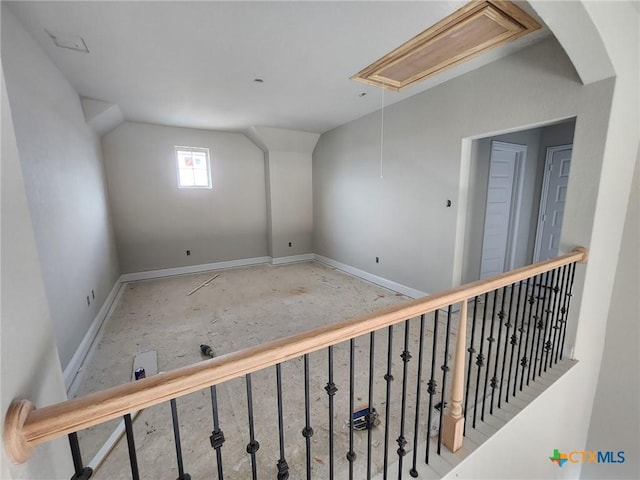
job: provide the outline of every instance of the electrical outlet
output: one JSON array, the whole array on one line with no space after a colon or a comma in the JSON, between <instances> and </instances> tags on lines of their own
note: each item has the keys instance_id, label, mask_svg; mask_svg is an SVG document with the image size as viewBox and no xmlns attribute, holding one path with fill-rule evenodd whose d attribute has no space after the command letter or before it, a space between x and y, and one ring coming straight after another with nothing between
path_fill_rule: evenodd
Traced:
<instances>
[{"instance_id":1,"label":"electrical outlet","mask_svg":"<svg viewBox=\"0 0 640 480\"><path fill-rule=\"evenodd\" d=\"M191 251L190 250L186 250L186 255L189 256L191 255Z\"/></svg>"},{"instance_id":2,"label":"electrical outlet","mask_svg":"<svg viewBox=\"0 0 640 480\"><path fill-rule=\"evenodd\" d=\"M89 306L90 306L91 303L90 298L87 294L86 300L87 302L88 307Z\"/></svg>"},{"instance_id":3,"label":"electrical outlet","mask_svg":"<svg viewBox=\"0 0 640 480\"><path fill-rule=\"evenodd\" d=\"M95 294L93 289L91 292L92 299L95 299Z\"/></svg>"},{"instance_id":4,"label":"electrical outlet","mask_svg":"<svg viewBox=\"0 0 640 480\"><path fill-rule=\"evenodd\" d=\"M288 242L288 246L291 247L292 247L292 242Z\"/></svg>"},{"instance_id":5,"label":"electrical outlet","mask_svg":"<svg viewBox=\"0 0 640 480\"><path fill-rule=\"evenodd\" d=\"M379 257L376 257L375 261L377 262L375 263L379 263Z\"/></svg>"}]
</instances>

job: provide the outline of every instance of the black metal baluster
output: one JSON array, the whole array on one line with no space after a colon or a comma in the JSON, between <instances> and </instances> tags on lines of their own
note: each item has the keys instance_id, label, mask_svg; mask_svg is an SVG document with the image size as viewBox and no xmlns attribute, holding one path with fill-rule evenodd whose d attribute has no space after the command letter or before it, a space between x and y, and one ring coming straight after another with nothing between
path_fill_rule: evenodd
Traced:
<instances>
[{"instance_id":1,"label":"black metal baluster","mask_svg":"<svg viewBox=\"0 0 640 480\"><path fill-rule=\"evenodd\" d=\"M334 424L333 418L334 410L334 398L333 398L338 390L333 380L333 346L328 346L328 382L325 387L328 397L329 429L329 479L334 480L334 438L333 440Z\"/></svg>"},{"instance_id":2,"label":"black metal baluster","mask_svg":"<svg viewBox=\"0 0 640 480\"><path fill-rule=\"evenodd\" d=\"M544 326L543 345L539 367L538 375L541 375L543 367L546 373L546 368L544 358L545 358L549 348L548 331L550 334L550 323L551 301L551 287L547 287L546 300L546 306L544 312L545 319L544 322ZM555 284L554 283L555 275L555 270L550 271L551 281L551 285Z\"/></svg>"},{"instance_id":3,"label":"black metal baluster","mask_svg":"<svg viewBox=\"0 0 640 480\"><path fill-rule=\"evenodd\" d=\"M559 283L559 287L556 324L556 335L554 335L554 344L552 350L553 355L552 356L551 361L553 365L557 364L558 360L559 348L564 320L565 313L564 300L566 296L566 289L568 274L568 265L562 266L561 280Z\"/></svg>"},{"instance_id":4,"label":"black metal baluster","mask_svg":"<svg viewBox=\"0 0 640 480\"><path fill-rule=\"evenodd\" d=\"M558 296L555 291L555 287L558 279L557 270L551 270L552 278L552 283L549 289L549 297L547 315L547 323L545 331L545 341L543 354L544 354L543 368L545 373L547 370L547 365L550 349L551 351L551 342L553 330L555 298Z\"/></svg>"},{"instance_id":5,"label":"black metal baluster","mask_svg":"<svg viewBox=\"0 0 640 480\"><path fill-rule=\"evenodd\" d=\"M501 408L501 404L502 396L503 386L505 382L505 370L507 362L506 362L508 347L510 339L509 331L511 327L513 300L515 288L515 283L510 285L510 290L509 307L507 317L507 321L505 324L506 330L502 365L501 374L501 380L499 389L498 402L498 408ZM507 402L508 400L508 385L507 387ZM512 353L513 351L513 344L512 346Z\"/></svg>"},{"instance_id":6,"label":"black metal baluster","mask_svg":"<svg viewBox=\"0 0 640 480\"><path fill-rule=\"evenodd\" d=\"M524 346L523 356L520 362L522 368L522 372L520 382L520 392L523 389L525 376L525 372L530 362L530 357L528 356L529 346L529 338L531 327L532 317L532 313L534 309L535 297L535 284L536 276L527 280L527 291L529 308ZM531 279L531 292L529 291L530 281Z\"/></svg>"},{"instance_id":7,"label":"black metal baluster","mask_svg":"<svg viewBox=\"0 0 640 480\"><path fill-rule=\"evenodd\" d=\"M518 281L518 292L516 302L516 307L515 311L513 325L514 323L514 329L512 335L510 339L511 349L509 368L509 374L507 378L507 387L505 395L505 402L508 403L512 369L514 361L514 354L518 340L517 332L518 328L518 321L520 305L520 301L522 288L522 281Z\"/></svg>"},{"instance_id":8,"label":"black metal baluster","mask_svg":"<svg viewBox=\"0 0 640 480\"><path fill-rule=\"evenodd\" d=\"M135 449L135 444L133 431L131 415L129 414L124 415L125 428L129 454L130 464L132 475L132 480L139 480L139 474L137 461L137 457Z\"/></svg>"},{"instance_id":9,"label":"black metal baluster","mask_svg":"<svg viewBox=\"0 0 640 480\"><path fill-rule=\"evenodd\" d=\"M508 287L503 287L502 292L501 306L498 315L499 320L499 324L498 329L499 329L496 350L495 363L493 376L491 380L491 389L490 414L493 414L493 410L495 391L498 386L498 377L497 377L500 353L500 345L502 337L502 331L503 321L506 316L505 310L506 294L506 288Z\"/></svg>"},{"instance_id":10,"label":"black metal baluster","mask_svg":"<svg viewBox=\"0 0 640 480\"><path fill-rule=\"evenodd\" d=\"M434 314L434 321L433 336L432 349L431 368L430 379L428 383L427 393L429 394L427 427L427 434L425 452L425 463L428 464L429 460L431 432L431 427L433 404L433 397L437 391L437 383L435 379L435 372L437 348L438 322L438 316L439 310L436 310Z\"/></svg>"},{"instance_id":11,"label":"black metal baluster","mask_svg":"<svg viewBox=\"0 0 640 480\"><path fill-rule=\"evenodd\" d=\"M403 372L402 391L401 408L400 433L397 440L398 448L397 453L399 457L398 462L398 480L401 480L402 476L402 470L403 458L407 453L404 447L406 446L407 442L404 436L405 425L406 403L407 375L408 363L412 357L409 351L409 342L410 320L405 320L404 347L401 357L403 364Z\"/></svg>"},{"instance_id":12,"label":"black metal baluster","mask_svg":"<svg viewBox=\"0 0 640 480\"><path fill-rule=\"evenodd\" d=\"M182 453L181 446L178 417L176 400L171 398L170 402L174 434L177 462L179 476L178 476L177 480L190 480L191 478L189 474L184 472Z\"/></svg>"},{"instance_id":13,"label":"black metal baluster","mask_svg":"<svg viewBox=\"0 0 640 480\"><path fill-rule=\"evenodd\" d=\"M517 329L518 333L519 331L518 346L516 360L513 390L513 396L515 396L517 391L518 383L518 366L520 362L522 347L522 343L524 331L524 325L526 316L527 306L527 298L530 278L526 280L524 295L522 297L522 313L520 321L520 325ZM518 299L518 303L520 304L521 296L519 291ZM520 282L520 290L522 290L522 282ZM518 320L516 317L516 323Z\"/></svg>"},{"instance_id":14,"label":"black metal baluster","mask_svg":"<svg viewBox=\"0 0 640 480\"><path fill-rule=\"evenodd\" d=\"M390 408L391 383L394 379L392 373L393 325L388 326L387 369L387 371L384 377L386 384L386 394L385 417L385 430L384 451L383 480L387 480L388 468L388 458L389 436Z\"/></svg>"},{"instance_id":15,"label":"black metal baluster","mask_svg":"<svg viewBox=\"0 0 640 480\"><path fill-rule=\"evenodd\" d=\"M253 410L252 393L251 374L246 374L246 391L247 395L248 417L250 440L246 448L247 453L251 455L252 479L257 480L257 475L256 452L259 450L260 446L259 442L255 440Z\"/></svg>"},{"instance_id":16,"label":"black metal baluster","mask_svg":"<svg viewBox=\"0 0 640 480\"><path fill-rule=\"evenodd\" d=\"M476 318L478 298L479 297L475 296L474 301L472 327L470 342L467 351L469 353L465 394L464 418L465 418L463 430L463 436L466 432L466 422L468 407L468 402L470 387L471 376L471 372L473 361L473 355L476 351L473 347L475 338Z\"/></svg>"},{"instance_id":17,"label":"black metal baluster","mask_svg":"<svg viewBox=\"0 0 640 480\"><path fill-rule=\"evenodd\" d=\"M559 266L556 270L558 273L558 277L554 286L553 306L552 310L553 320L553 324L552 328L553 332L551 343L551 347L548 359L549 368L553 366L553 361L555 350L555 346L558 335L558 330L561 326L558 321L560 317L560 304L558 300L559 292L561 292L561 287L558 285L562 285L564 281L564 268L561 270Z\"/></svg>"},{"instance_id":18,"label":"black metal baluster","mask_svg":"<svg viewBox=\"0 0 640 480\"><path fill-rule=\"evenodd\" d=\"M527 343L525 351L528 361L526 367L527 372L526 377L526 385L529 386L531 368L535 361L534 356L535 352L537 328L539 311L539 292L543 274L540 274L533 277L529 302L530 304L529 321L527 333ZM531 331L531 340L529 343L529 334ZM522 381L524 381L524 367ZM536 293L536 288L538 288L538 293Z\"/></svg>"},{"instance_id":19,"label":"black metal baluster","mask_svg":"<svg viewBox=\"0 0 640 480\"><path fill-rule=\"evenodd\" d=\"M367 427L368 431L367 436L367 480L371 480L371 464L372 442L372 436L375 418L373 414L374 402L373 394L374 380L375 340L375 331L370 333L369 362L369 382L368 397L369 411L367 417Z\"/></svg>"},{"instance_id":20,"label":"black metal baluster","mask_svg":"<svg viewBox=\"0 0 640 480\"><path fill-rule=\"evenodd\" d=\"M410 471L410 475L415 478L418 477L418 473L416 469L417 463L417 448L419 433L419 420L421 396L421 383L422 373L423 353L425 314L422 314L420 318L419 348L418 359L418 364L416 394L416 409L414 425L413 463ZM427 435L427 443L429 440L428 433Z\"/></svg>"},{"instance_id":21,"label":"black metal baluster","mask_svg":"<svg viewBox=\"0 0 640 480\"><path fill-rule=\"evenodd\" d=\"M276 465L277 469L277 480L287 480L289 476L288 467L285 456L284 438L283 413L282 388L281 369L281 365L279 362L276 366L276 377L277 397L278 419L279 445L279 449L280 457Z\"/></svg>"},{"instance_id":22,"label":"black metal baluster","mask_svg":"<svg viewBox=\"0 0 640 480\"><path fill-rule=\"evenodd\" d=\"M213 421L214 429L210 438L211 447L214 448L216 453L216 460L218 476L218 480L224 480L223 471L221 449L225 441L224 434L219 427L219 422L216 385L210 387L212 406Z\"/></svg>"},{"instance_id":23,"label":"black metal baluster","mask_svg":"<svg viewBox=\"0 0 640 480\"><path fill-rule=\"evenodd\" d=\"M533 330L531 344L531 350L529 358L529 363L527 369L527 384L528 386L531 379L532 381L531 372L533 367L535 377L535 365L537 360L536 356L537 356L536 350L537 346L537 337L539 337L540 313L540 309L542 285L544 272L537 277L537 284L534 279L533 287L533 291L532 295L534 295L536 305L535 308L535 312L532 317L533 321ZM538 289L536 294L536 288Z\"/></svg>"},{"instance_id":24,"label":"black metal baluster","mask_svg":"<svg viewBox=\"0 0 640 480\"><path fill-rule=\"evenodd\" d=\"M74 466L74 474L71 478L71 480L87 480L93 475L93 470L89 467L84 467L83 465L78 438L76 432L75 432L68 435Z\"/></svg>"},{"instance_id":25,"label":"black metal baluster","mask_svg":"<svg viewBox=\"0 0 640 480\"><path fill-rule=\"evenodd\" d=\"M354 376L355 366L354 349L355 351L354 339L350 339L350 380L349 403L349 413L350 417L349 426L349 450L347 453L346 457L349 463L349 480L353 480L353 464L356 458L356 454L353 449L353 434L354 430L353 419L354 407L355 385L354 386L355 381Z\"/></svg>"},{"instance_id":26,"label":"black metal baluster","mask_svg":"<svg viewBox=\"0 0 640 480\"><path fill-rule=\"evenodd\" d=\"M309 387L309 357L306 353L303 358L304 360L304 371L305 417L305 427L302 431L302 434L305 439L306 447L306 470L307 480L311 480L311 438L314 433L313 429L311 426L310 414Z\"/></svg>"},{"instance_id":27,"label":"black metal baluster","mask_svg":"<svg viewBox=\"0 0 640 480\"><path fill-rule=\"evenodd\" d=\"M445 397L446 393L446 377L449 369L448 364L448 358L449 344L450 330L452 306L450 304L448 308L447 318L445 339L444 362L441 367L442 371L442 377L441 404L439 419L437 452L439 456L441 453L442 437L442 426L443 418L446 406Z\"/></svg>"},{"instance_id":28,"label":"black metal baluster","mask_svg":"<svg viewBox=\"0 0 640 480\"><path fill-rule=\"evenodd\" d=\"M487 338L488 343L487 360L483 392L483 399L481 411L481 421L484 421L485 407L486 406L488 381L491 368L491 359L492 347L495 340L493 336L496 314L497 294L497 290L493 290L493 302L489 335ZM494 382L492 379L492 392L495 388ZM497 357L496 360L497 363Z\"/></svg>"},{"instance_id":29,"label":"black metal baluster","mask_svg":"<svg viewBox=\"0 0 640 480\"><path fill-rule=\"evenodd\" d=\"M565 269L563 279L563 283L561 293L559 325L560 328L558 334L558 345L556 346L555 353L554 362L557 363L559 358L561 344L562 338L562 333L567 317L566 301L567 297L570 272L570 265L565 265L564 268Z\"/></svg>"},{"instance_id":30,"label":"black metal baluster","mask_svg":"<svg viewBox=\"0 0 640 480\"><path fill-rule=\"evenodd\" d=\"M540 349L543 341L544 334L543 332L545 323L544 320L544 316L545 304L547 296L547 286L549 279L549 273L548 271L544 273L544 280L541 280L539 293L538 304L536 311L537 317L536 329L538 330L538 338L536 344L536 351L534 360L534 364L532 376L532 380L535 380L537 367L538 367L538 362L542 357Z\"/></svg>"},{"instance_id":31,"label":"black metal baluster","mask_svg":"<svg viewBox=\"0 0 640 480\"><path fill-rule=\"evenodd\" d=\"M560 360L564 359L563 358L563 352L566 334L567 325L570 306L572 296L573 296L572 292L575 276L576 262L571 264L570 275L570 279L568 287L568 293L566 294L567 302L566 310L565 315L565 322L563 326L561 346L560 347Z\"/></svg>"},{"instance_id":32,"label":"black metal baluster","mask_svg":"<svg viewBox=\"0 0 640 480\"><path fill-rule=\"evenodd\" d=\"M536 380L536 370L538 366L538 356L540 353L540 340L542 337L542 330L544 327L544 320L541 318L544 311L544 302L546 290L545 286L549 280L549 272L545 272L540 275L540 288L538 292L536 307L536 313L533 318L535 319L535 329L533 332L533 343L535 346L535 351L533 357L533 362L530 366L529 371L531 374L531 380ZM529 376L527 373L527 386L529 383ZM534 368L530 368L532 364Z\"/></svg>"},{"instance_id":33,"label":"black metal baluster","mask_svg":"<svg viewBox=\"0 0 640 480\"><path fill-rule=\"evenodd\" d=\"M476 384L474 404L473 427L474 429L476 427L478 400L479 391L481 380L481 370L484 363L484 357L483 353L484 343L484 339L486 323L486 317L488 305L488 293L485 293L484 300L483 316L482 323L480 339L480 349L479 353L476 358L477 373L476 380Z\"/></svg>"}]
</instances>

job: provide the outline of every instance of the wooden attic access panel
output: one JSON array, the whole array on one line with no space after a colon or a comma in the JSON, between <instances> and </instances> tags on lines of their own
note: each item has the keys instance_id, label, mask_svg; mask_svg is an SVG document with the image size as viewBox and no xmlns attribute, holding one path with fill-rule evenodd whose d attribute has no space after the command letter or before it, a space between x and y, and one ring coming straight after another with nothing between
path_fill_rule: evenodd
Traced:
<instances>
[{"instance_id":1,"label":"wooden attic access panel","mask_svg":"<svg viewBox=\"0 0 640 480\"><path fill-rule=\"evenodd\" d=\"M498 1L474 0L394 50L360 72L352 78L360 81L396 91L444 70L459 64L493 48L514 40L541 27L531 16L509 1Z\"/></svg>"}]
</instances>

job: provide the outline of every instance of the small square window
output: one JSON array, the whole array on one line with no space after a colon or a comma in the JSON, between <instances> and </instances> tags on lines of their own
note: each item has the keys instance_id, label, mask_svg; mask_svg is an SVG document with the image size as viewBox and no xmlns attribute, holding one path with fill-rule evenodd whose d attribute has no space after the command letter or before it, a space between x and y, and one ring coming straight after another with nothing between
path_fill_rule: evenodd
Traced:
<instances>
[{"instance_id":1,"label":"small square window","mask_svg":"<svg viewBox=\"0 0 640 480\"><path fill-rule=\"evenodd\" d=\"M187 147L182 147L176 146L175 150L177 166L178 180L178 186L181 188L211 188L211 176L209 150L208 148Z\"/></svg>"}]
</instances>

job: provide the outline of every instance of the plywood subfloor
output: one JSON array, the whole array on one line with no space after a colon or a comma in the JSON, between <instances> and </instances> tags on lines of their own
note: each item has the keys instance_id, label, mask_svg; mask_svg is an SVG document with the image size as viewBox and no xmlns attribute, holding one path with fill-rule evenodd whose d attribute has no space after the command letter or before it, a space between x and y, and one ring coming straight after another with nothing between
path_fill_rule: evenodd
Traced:
<instances>
[{"instance_id":1,"label":"plywood subfloor","mask_svg":"<svg viewBox=\"0 0 640 480\"><path fill-rule=\"evenodd\" d=\"M165 371L203 360L199 346L206 342L220 355L406 301L406 297L320 264L311 262L280 266L261 266L221 271L219 277L190 296L186 294L213 276L209 273L126 284L80 375L77 396L130 381L133 357L142 351L157 350L159 371ZM418 375L420 317L377 332L372 340L369 334L354 340L354 398L356 407L368 403L370 346L373 339L373 405L380 415L380 425L371 431L371 456L368 455L368 431L356 431L353 435L353 450L356 454L353 478L365 478L370 459L372 477L380 473L387 457L392 475L398 469L398 439L406 438L404 466L412 463L414 446L421 462L426 439L437 431L439 412L432 407L442 398L445 351L451 369L459 313L451 311L450 334L446 342L447 314L441 311L424 316L422 374ZM488 401L490 417L498 395L507 394L526 373L522 357L539 362L545 353L535 331L537 306L541 299L539 288L526 286L515 297L510 289L480 297L469 305L466 335L473 340L474 355L466 368L470 412L474 402ZM222 451L224 479L244 480L252 477L251 457L246 451L249 438L246 378L239 378L216 387L221 428L226 438ZM177 399L185 471L195 478L216 478L216 456L209 440L213 426L210 388ZM170 405L166 403L143 410L133 424L141 478L178 478ZM272 367L252 374L253 410L256 440L261 444L256 456L258 479L277 478L277 463L280 458L276 393L276 368ZM306 478L306 441L301 432L305 426L304 361L301 357L282 364L285 455L291 478ZM328 398L325 389L328 379L328 351L322 350L309 355L309 419L315 434L310 439L312 479L329 479L329 433ZM338 390L334 398L334 478L348 478L350 348L349 341L334 346L333 375ZM131 478L126 442L122 438L92 479ZM85 461L90 460L118 424L117 420L78 433ZM427 388L432 371L435 380L430 423ZM499 320L499 311L511 312L521 310L520 320ZM405 365L400 356L405 349L413 358ZM406 415L402 415L402 390L406 391ZM455 455L441 472L442 476L457 461ZM384 381L389 364L394 381ZM517 300L521 307L511 308L510 303ZM423 395L417 402L418 385ZM451 378L444 388L448 394ZM390 386L389 403L385 393Z\"/></svg>"},{"instance_id":2,"label":"plywood subfloor","mask_svg":"<svg viewBox=\"0 0 640 480\"><path fill-rule=\"evenodd\" d=\"M125 284L108 320L81 371L75 397L130 381L133 357L139 352L157 350L159 371L165 371L203 360L199 347L202 342L212 346L216 354L224 354L405 301L406 297L318 263L309 262L280 266L265 265L221 271L219 277L190 296L189 292L212 276L212 272ZM170 408L169 404L145 409L133 424L142 478L170 478L177 475ZM212 427L210 392L206 390L178 399L185 470L195 478L211 477L215 469L215 453L209 443ZM222 450L226 478L250 479L250 459L245 450L248 439L246 391L244 378L218 387L221 424L227 440ZM253 374L256 437L262 446L257 455L261 478L275 478L275 466L279 457L275 392L275 368ZM305 446L301 431L304 426L303 361L299 359L283 364L286 453L293 478L303 478ZM327 358L326 351L310 355L312 423L316 432L312 440L312 455L317 478L328 478L328 460L326 404ZM335 347L335 381L339 389L335 399L336 467L343 470L348 465L345 459L348 431L344 424L348 416L348 344ZM130 474L125 439L122 439L93 478L129 478ZM368 337L356 341L356 403L366 402L368 387ZM84 460L91 459L119 422L113 421L79 433ZM384 411L384 371L386 367L387 335L386 331L376 337L378 376L375 407ZM394 338L394 366L399 369L404 327L398 326ZM362 455L366 446L366 432L356 432L354 441L360 454L357 469L363 468ZM374 445L382 449L381 430L374 432ZM392 439L391 452L397 448Z\"/></svg>"}]
</instances>

